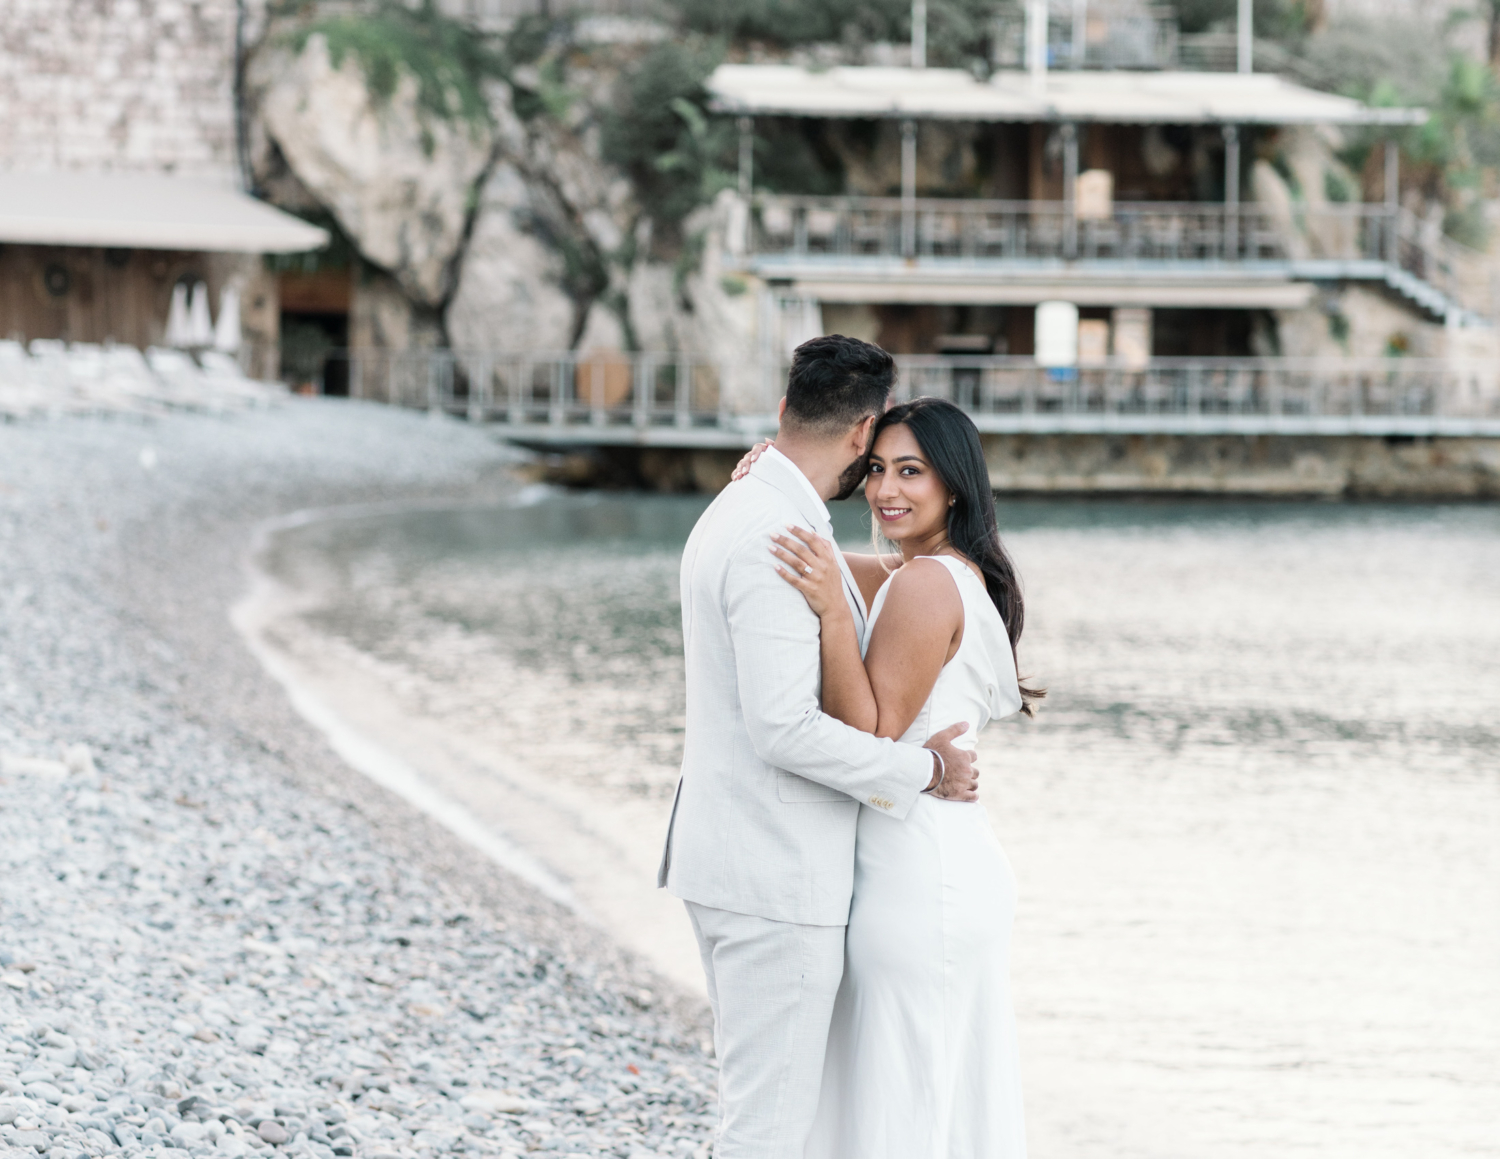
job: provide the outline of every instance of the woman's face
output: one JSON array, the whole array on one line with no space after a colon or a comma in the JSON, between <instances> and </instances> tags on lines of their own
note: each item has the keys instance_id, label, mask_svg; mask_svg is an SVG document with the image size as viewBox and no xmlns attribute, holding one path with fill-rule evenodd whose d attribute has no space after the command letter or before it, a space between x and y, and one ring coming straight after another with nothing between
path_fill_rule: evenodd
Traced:
<instances>
[{"instance_id":1,"label":"woman's face","mask_svg":"<svg viewBox=\"0 0 1500 1159\"><path fill-rule=\"evenodd\" d=\"M883 431L877 439L871 453L865 493L879 530L889 540L895 542L941 534L946 530L950 493L923 454L908 426L895 424Z\"/></svg>"}]
</instances>

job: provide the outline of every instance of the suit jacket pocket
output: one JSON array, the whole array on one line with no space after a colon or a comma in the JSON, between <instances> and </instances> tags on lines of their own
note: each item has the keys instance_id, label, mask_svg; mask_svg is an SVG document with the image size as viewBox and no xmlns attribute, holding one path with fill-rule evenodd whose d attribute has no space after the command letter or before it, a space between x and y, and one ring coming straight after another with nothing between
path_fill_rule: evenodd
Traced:
<instances>
[{"instance_id":1,"label":"suit jacket pocket","mask_svg":"<svg viewBox=\"0 0 1500 1159\"><path fill-rule=\"evenodd\" d=\"M776 773L777 793L779 800L785 803L839 802L853 803L853 799L845 794L827 786L779 769Z\"/></svg>"}]
</instances>

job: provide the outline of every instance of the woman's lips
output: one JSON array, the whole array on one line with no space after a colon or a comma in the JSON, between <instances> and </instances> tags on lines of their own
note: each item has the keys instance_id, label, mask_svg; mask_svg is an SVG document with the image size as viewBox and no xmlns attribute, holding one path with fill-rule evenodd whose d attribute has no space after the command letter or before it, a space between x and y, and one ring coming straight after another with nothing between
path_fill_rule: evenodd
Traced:
<instances>
[{"instance_id":1,"label":"woman's lips","mask_svg":"<svg viewBox=\"0 0 1500 1159\"><path fill-rule=\"evenodd\" d=\"M889 522L895 521L903 518L911 512L911 508L906 508L876 507L877 513L882 521Z\"/></svg>"}]
</instances>

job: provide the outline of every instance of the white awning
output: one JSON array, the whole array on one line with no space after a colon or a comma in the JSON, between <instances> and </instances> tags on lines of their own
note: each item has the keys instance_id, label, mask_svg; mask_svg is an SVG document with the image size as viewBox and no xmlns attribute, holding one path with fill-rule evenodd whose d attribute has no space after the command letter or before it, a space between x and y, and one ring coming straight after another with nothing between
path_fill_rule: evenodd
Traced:
<instances>
[{"instance_id":1,"label":"white awning","mask_svg":"<svg viewBox=\"0 0 1500 1159\"><path fill-rule=\"evenodd\" d=\"M1316 287L1310 282L1244 278L1068 278L1053 275L966 282L952 279L892 279L881 281L808 277L792 279L791 288L799 295L829 303L1031 305L1058 299L1082 306L1177 308L1302 309L1311 303Z\"/></svg>"},{"instance_id":2,"label":"white awning","mask_svg":"<svg viewBox=\"0 0 1500 1159\"><path fill-rule=\"evenodd\" d=\"M42 173L0 172L0 242L8 243L254 253L299 252L322 248L330 241L328 232L221 183L166 175L71 172Z\"/></svg>"},{"instance_id":3,"label":"white awning","mask_svg":"<svg viewBox=\"0 0 1500 1159\"><path fill-rule=\"evenodd\" d=\"M1415 108L1378 108L1353 99L1306 88L1269 73L1048 71L1038 92L1028 72L998 72L985 82L962 70L859 67L837 67L818 72L796 66L722 64L706 84L719 111L736 114L838 118L907 118L969 121L1182 124L1422 124L1427 111Z\"/></svg>"}]
</instances>

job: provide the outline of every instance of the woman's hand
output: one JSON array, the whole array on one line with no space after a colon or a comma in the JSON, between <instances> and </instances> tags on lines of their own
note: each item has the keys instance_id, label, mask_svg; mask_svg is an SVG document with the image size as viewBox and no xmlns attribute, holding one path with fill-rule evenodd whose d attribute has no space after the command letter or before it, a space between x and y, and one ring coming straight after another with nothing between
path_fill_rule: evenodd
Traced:
<instances>
[{"instance_id":1,"label":"woman's hand","mask_svg":"<svg viewBox=\"0 0 1500 1159\"><path fill-rule=\"evenodd\" d=\"M748 474L750 468L766 449L774 445L774 440L769 438L755 444L737 464L732 473L731 481L736 481Z\"/></svg>"},{"instance_id":2,"label":"woman's hand","mask_svg":"<svg viewBox=\"0 0 1500 1159\"><path fill-rule=\"evenodd\" d=\"M799 527L791 526L788 535L775 535L770 550L784 566L777 566L778 574L803 594L812 610L822 619L831 613L848 612L848 605L845 599L843 581L834 546L826 540Z\"/></svg>"}]
</instances>

